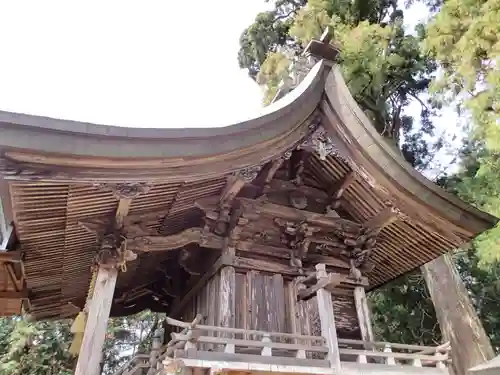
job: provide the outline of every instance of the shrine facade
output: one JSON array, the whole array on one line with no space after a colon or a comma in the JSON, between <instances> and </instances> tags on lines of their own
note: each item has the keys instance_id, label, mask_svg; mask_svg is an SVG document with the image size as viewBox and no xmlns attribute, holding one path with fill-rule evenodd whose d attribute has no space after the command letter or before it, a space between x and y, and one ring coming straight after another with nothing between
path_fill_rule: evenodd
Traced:
<instances>
[{"instance_id":1,"label":"shrine facade","mask_svg":"<svg viewBox=\"0 0 500 375\"><path fill-rule=\"evenodd\" d=\"M85 319L76 374L97 374L108 317L129 315L147 309L168 314L164 335L156 338L151 356L134 358L120 374L192 372L271 372L328 374L353 373L411 372L447 373L449 345L430 347L377 342L373 334L366 293L464 244L495 224L497 220L450 195L411 168L397 151L379 135L353 99L334 60L337 52L325 36L308 47L309 55L316 60L296 88L283 87L275 101L256 119L221 128L165 129L123 128L0 112L1 234L0 281L1 314L12 315L23 311L38 319L73 318L82 312Z\"/></svg>"}]
</instances>

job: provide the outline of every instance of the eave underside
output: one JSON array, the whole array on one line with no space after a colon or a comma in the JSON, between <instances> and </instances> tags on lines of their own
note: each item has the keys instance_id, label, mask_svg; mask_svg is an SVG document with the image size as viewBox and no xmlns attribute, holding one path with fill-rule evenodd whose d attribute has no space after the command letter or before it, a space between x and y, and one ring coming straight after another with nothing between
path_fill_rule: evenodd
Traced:
<instances>
[{"instance_id":1,"label":"eave underside","mask_svg":"<svg viewBox=\"0 0 500 375\"><path fill-rule=\"evenodd\" d=\"M89 184L74 184L38 182L14 182L10 183L16 227L22 246L25 274L30 299L31 313L38 319L74 316L84 304L91 276L90 268L96 248L96 237L78 223L98 217L113 217L117 202L112 192L101 190ZM203 220L203 212L194 206L199 199L220 195L226 183L226 176L187 183L155 184L149 192L134 199L127 220L141 222L153 233L168 235L178 233L185 229L200 226ZM456 247L457 243L410 221L405 220L392 223L383 229L371 258L375 266L367 275L372 289L419 266ZM201 277L187 274L178 264L179 250L139 254L138 260L129 263L126 271L119 274L112 314L122 315L148 308L157 311L169 311L174 299L166 294L162 285L167 277L176 277L185 280ZM342 196L340 206L355 222L362 223L375 216L386 208L384 200L364 179L355 179L347 188ZM305 158L304 185L317 189L326 197L332 186L339 183L351 169L343 159L329 156L325 162L312 153ZM201 249L207 253L204 262L208 267L219 255L215 249ZM123 307L128 294L141 295L127 308ZM276 175L275 180L280 182L285 176L286 163Z\"/></svg>"}]
</instances>

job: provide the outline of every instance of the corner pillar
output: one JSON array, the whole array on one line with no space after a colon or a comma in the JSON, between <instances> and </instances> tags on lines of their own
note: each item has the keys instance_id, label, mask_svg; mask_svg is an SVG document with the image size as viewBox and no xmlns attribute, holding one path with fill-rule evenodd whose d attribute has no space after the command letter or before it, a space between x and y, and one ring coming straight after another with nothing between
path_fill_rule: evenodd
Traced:
<instances>
[{"instance_id":1,"label":"corner pillar","mask_svg":"<svg viewBox=\"0 0 500 375\"><path fill-rule=\"evenodd\" d=\"M219 298L219 308L218 321L217 325L223 327L235 327L235 304L236 272L233 266L224 265L219 272L220 277ZM235 248L227 246L223 251L222 256L223 258L232 259L235 255ZM228 336L228 333L222 335Z\"/></svg>"},{"instance_id":2,"label":"corner pillar","mask_svg":"<svg viewBox=\"0 0 500 375\"><path fill-rule=\"evenodd\" d=\"M321 328L321 334L325 339L328 350L327 357L330 363L330 366L337 372L341 370L339 349L333 307L332 296L330 292L323 287L321 287L316 292ZM326 271L326 266L323 264L316 264L316 274L318 281L328 279L328 275Z\"/></svg>"},{"instance_id":3,"label":"corner pillar","mask_svg":"<svg viewBox=\"0 0 500 375\"><path fill-rule=\"evenodd\" d=\"M371 314L366 295L365 288L362 286L358 286L354 288L354 296L355 304L358 320L361 336L362 341L369 342L374 342L374 337L372 325Z\"/></svg>"}]
</instances>

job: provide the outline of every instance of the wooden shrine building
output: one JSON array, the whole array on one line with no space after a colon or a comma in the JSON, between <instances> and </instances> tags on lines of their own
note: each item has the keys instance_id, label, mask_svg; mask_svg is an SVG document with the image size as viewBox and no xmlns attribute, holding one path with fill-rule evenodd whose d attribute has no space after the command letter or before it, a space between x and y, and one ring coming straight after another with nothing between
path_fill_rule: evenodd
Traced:
<instances>
[{"instance_id":1,"label":"wooden shrine building","mask_svg":"<svg viewBox=\"0 0 500 375\"><path fill-rule=\"evenodd\" d=\"M18 314L22 309L36 319L73 318L84 309L87 319L76 375L96 375L108 317L128 315L147 309L168 314L165 344L157 343L149 361L138 359L120 374L172 373L182 369L195 372L268 372L334 374L380 373L389 371L447 373L447 345L435 348L375 342L365 292L380 286L457 247L496 224L496 219L458 200L419 174L378 134L350 94L334 60L337 51L324 39L310 43L309 53L318 59L298 86L276 99L259 118L222 128L162 129L124 128L0 112L0 214L0 312L4 315Z\"/></svg>"}]
</instances>

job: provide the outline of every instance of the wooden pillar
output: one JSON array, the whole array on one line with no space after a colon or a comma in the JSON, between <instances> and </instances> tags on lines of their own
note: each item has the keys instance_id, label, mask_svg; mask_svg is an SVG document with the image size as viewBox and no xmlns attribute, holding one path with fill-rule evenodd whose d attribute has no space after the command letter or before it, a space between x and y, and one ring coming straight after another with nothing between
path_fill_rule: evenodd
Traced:
<instances>
[{"instance_id":1,"label":"wooden pillar","mask_svg":"<svg viewBox=\"0 0 500 375\"><path fill-rule=\"evenodd\" d=\"M318 310L320 319L322 336L325 338L328 351L327 358L330 362L331 367L336 371L340 371L341 368L340 363L339 349L336 329L334 315L332 297L331 293L324 288L320 288L317 292L317 296ZM316 264L317 278L319 280L327 277L326 268L324 264Z\"/></svg>"},{"instance_id":2,"label":"wooden pillar","mask_svg":"<svg viewBox=\"0 0 500 375\"><path fill-rule=\"evenodd\" d=\"M449 341L451 345L451 357L452 361L450 369L456 375L466 375L469 369L477 365L481 364L494 357L494 350L470 299L467 291L450 254L445 254L420 267L431 297L444 341Z\"/></svg>"},{"instance_id":3,"label":"wooden pillar","mask_svg":"<svg viewBox=\"0 0 500 375\"><path fill-rule=\"evenodd\" d=\"M91 300L82 344L75 373L75 375L98 375L106 331L115 287L118 273L117 268L107 269L100 267L98 272L93 295Z\"/></svg>"},{"instance_id":4,"label":"wooden pillar","mask_svg":"<svg viewBox=\"0 0 500 375\"><path fill-rule=\"evenodd\" d=\"M373 342L374 338L372 326L371 315L364 287L360 286L354 287L354 297L358 320L360 329L361 337L362 341Z\"/></svg>"},{"instance_id":5,"label":"wooden pillar","mask_svg":"<svg viewBox=\"0 0 500 375\"><path fill-rule=\"evenodd\" d=\"M218 321L217 325L223 327L235 327L235 298L236 276L234 266L223 266L220 271L220 281L219 302L220 300L219 308ZM235 249L231 247L226 247L223 251L223 256L234 257L235 253ZM228 337L229 334L221 334L221 336Z\"/></svg>"}]
</instances>

